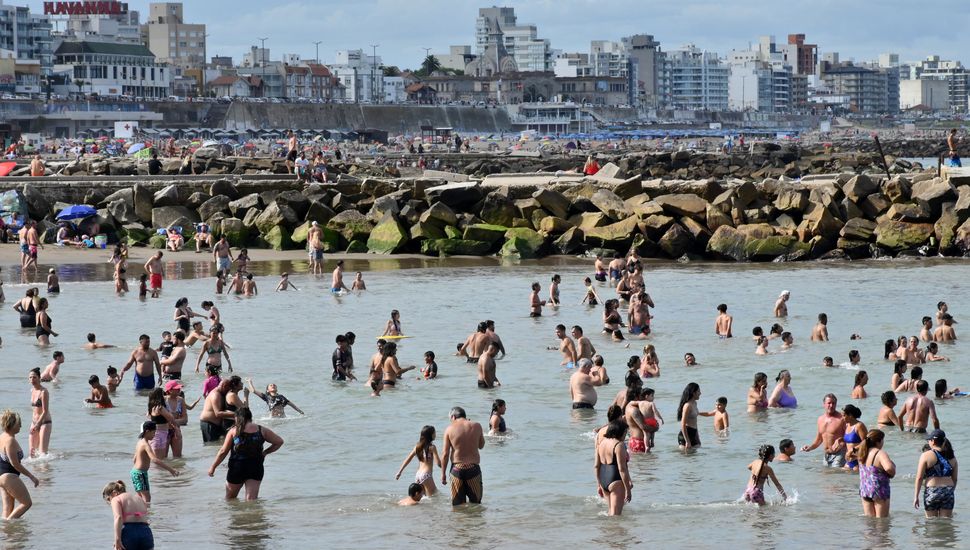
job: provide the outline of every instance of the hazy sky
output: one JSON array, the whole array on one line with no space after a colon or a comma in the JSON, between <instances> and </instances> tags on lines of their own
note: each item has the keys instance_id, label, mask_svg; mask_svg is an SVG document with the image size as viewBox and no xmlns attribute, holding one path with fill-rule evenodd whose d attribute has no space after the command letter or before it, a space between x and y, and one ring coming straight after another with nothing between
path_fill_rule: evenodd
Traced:
<instances>
[{"instance_id":1,"label":"hazy sky","mask_svg":"<svg viewBox=\"0 0 970 550\"><path fill-rule=\"evenodd\" d=\"M733 49L745 49L761 35L774 34L779 42L785 42L788 33L802 33L823 52L838 51L843 59L870 60L885 52L898 52L903 60L915 61L934 54L959 60L970 51L970 34L964 32L970 21L970 5L963 0L938 0L926 3L909 0L732 0L509 0L496 5L515 7L519 24L537 24L540 37L550 39L554 49L588 52L590 40L613 39L636 33L653 34L665 50L689 43L724 54ZM250 46L260 44L255 38L263 36L274 60L284 53L298 53L308 60L315 56L314 41L320 41L320 58L332 62L335 50L363 48L370 53L370 44L379 44L378 53L385 63L417 68L427 46L435 53L445 53L450 45L473 44L476 10L492 3L466 0L330 0L304 1L282 0L189 0L183 3L186 22L207 24L209 55L229 55L238 63ZM128 1L130 9L141 10L143 21L148 15L148 0ZM41 0L6 0L5 4L27 4L42 13Z\"/></svg>"}]
</instances>

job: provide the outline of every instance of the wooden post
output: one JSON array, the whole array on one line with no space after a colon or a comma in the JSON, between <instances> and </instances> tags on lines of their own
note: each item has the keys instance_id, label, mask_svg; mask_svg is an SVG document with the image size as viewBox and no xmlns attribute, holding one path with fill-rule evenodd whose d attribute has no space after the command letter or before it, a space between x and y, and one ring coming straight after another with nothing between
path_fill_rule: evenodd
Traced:
<instances>
[{"instance_id":1,"label":"wooden post","mask_svg":"<svg viewBox=\"0 0 970 550\"><path fill-rule=\"evenodd\" d=\"M880 155L880 159L887 176L887 179L891 179L890 171L884 155L883 149L879 140L878 136L874 134L873 137L879 153Z\"/></svg>"}]
</instances>

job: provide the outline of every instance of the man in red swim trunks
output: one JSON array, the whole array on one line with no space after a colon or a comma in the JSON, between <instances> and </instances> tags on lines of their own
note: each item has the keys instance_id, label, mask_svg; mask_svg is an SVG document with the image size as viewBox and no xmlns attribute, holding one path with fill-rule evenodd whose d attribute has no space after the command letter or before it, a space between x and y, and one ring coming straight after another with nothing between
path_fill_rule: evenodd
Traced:
<instances>
[{"instance_id":1,"label":"man in red swim trunks","mask_svg":"<svg viewBox=\"0 0 970 550\"><path fill-rule=\"evenodd\" d=\"M148 260L144 266L145 271L149 274L150 285L153 295L156 295L162 289L162 281L164 272L164 268L161 259L163 256L163 251L157 251L155 255Z\"/></svg>"}]
</instances>

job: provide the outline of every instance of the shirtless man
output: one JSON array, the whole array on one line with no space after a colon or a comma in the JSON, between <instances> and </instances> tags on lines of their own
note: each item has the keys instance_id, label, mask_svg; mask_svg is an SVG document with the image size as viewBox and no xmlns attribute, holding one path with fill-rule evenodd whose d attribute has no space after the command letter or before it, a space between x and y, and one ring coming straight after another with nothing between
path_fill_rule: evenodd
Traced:
<instances>
[{"instance_id":1,"label":"shirtless man","mask_svg":"<svg viewBox=\"0 0 970 550\"><path fill-rule=\"evenodd\" d=\"M26 265L29 258L29 248L27 244L27 239L26 235L30 228L30 221L26 220L23 225L18 231L18 239L21 250L21 264L22 268Z\"/></svg>"},{"instance_id":2,"label":"shirtless man","mask_svg":"<svg viewBox=\"0 0 970 550\"><path fill-rule=\"evenodd\" d=\"M539 298L539 293L541 289L539 282L533 282L531 286L530 303L530 317L541 317L542 311L542 307L546 305L546 301Z\"/></svg>"},{"instance_id":3,"label":"shirtless man","mask_svg":"<svg viewBox=\"0 0 970 550\"><path fill-rule=\"evenodd\" d=\"M220 238L212 248L213 258L216 264L216 268L228 276L230 272L231 266L233 259L230 246L225 235L222 235Z\"/></svg>"},{"instance_id":4,"label":"shirtless man","mask_svg":"<svg viewBox=\"0 0 970 550\"><path fill-rule=\"evenodd\" d=\"M907 365L919 365L925 362L919 348L919 342L918 337L914 336L909 339L906 347L897 348L896 355L898 359L902 359L906 361Z\"/></svg>"},{"instance_id":5,"label":"shirtless man","mask_svg":"<svg viewBox=\"0 0 970 550\"><path fill-rule=\"evenodd\" d=\"M932 400L926 397L928 389L928 382L924 380L919 380L916 385L916 394L908 398L904 403L898 415L903 421L908 431L916 433L926 433L929 419L933 421L934 429L940 429L940 423L936 414L935 405Z\"/></svg>"},{"instance_id":6,"label":"shirtless man","mask_svg":"<svg viewBox=\"0 0 970 550\"><path fill-rule=\"evenodd\" d=\"M182 371L183 363L186 357L185 334L180 330L174 333L174 346L170 354L167 358L163 358L159 361L162 367L163 372L162 377L166 380L180 380Z\"/></svg>"},{"instance_id":7,"label":"shirtless man","mask_svg":"<svg viewBox=\"0 0 970 550\"><path fill-rule=\"evenodd\" d=\"M640 338L645 338L651 333L650 324L650 318L649 307L655 307L649 295L643 291L631 297L629 322L630 332L635 335L639 335Z\"/></svg>"},{"instance_id":8,"label":"shirtless man","mask_svg":"<svg viewBox=\"0 0 970 550\"><path fill-rule=\"evenodd\" d=\"M589 338L584 336L582 327L574 325L571 330L571 335L575 340L577 349L576 353L577 359L591 359L596 352L596 351Z\"/></svg>"},{"instance_id":9,"label":"shirtless man","mask_svg":"<svg viewBox=\"0 0 970 550\"><path fill-rule=\"evenodd\" d=\"M491 341L485 351L478 360L478 379L477 384L480 389L489 389L501 384L497 378L496 373L496 363L494 359L498 352L498 347Z\"/></svg>"},{"instance_id":10,"label":"shirtless man","mask_svg":"<svg viewBox=\"0 0 970 550\"><path fill-rule=\"evenodd\" d=\"M150 345L150 337L143 333L139 338L139 347L132 352L129 359L120 373L122 378L127 371L135 365L134 384L135 390L152 390L156 385L154 374L156 370L159 377L159 384L161 383L162 375L161 365L158 354Z\"/></svg>"},{"instance_id":11,"label":"shirtless man","mask_svg":"<svg viewBox=\"0 0 970 550\"><path fill-rule=\"evenodd\" d=\"M24 265L24 269L28 269L29 267L33 266L36 273L37 268L38 254L38 248L44 248L39 238L35 221L28 221L27 230L25 235L25 239L27 247L27 257Z\"/></svg>"},{"instance_id":12,"label":"shirtless man","mask_svg":"<svg viewBox=\"0 0 970 550\"><path fill-rule=\"evenodd\" d=\"M296 169L296 161L298 154L298 142L294 132L289 131L287 145L287 155L285 161L285 165L287 168L287 174L291 173L296 175L299 180L299 175Z\"/></svg>"},{"instance_id":13,"label":"shirtless man","mask_svg":"<svg viewBox=\"0 0 970 550\"><path fill-rule=\"evenodd\" d=\"M935 341L942 343L949 343L955 341L957 338L952 325L954 323L953 318L950 314L946 313L941 316L941 325L936 328L933 335Z\"/></svg>"},{"instance_id":14,"label":"shirtless man","mask_svg":"<svg viewBox=\"0 0 970 550\"><path fill-rule=\"evenodd\" d=\"M468 336L463 344L458 349L456 355L466 357L468 363L477 363L488 345L494 341L489 338L487 331L487 326L486 322L480 322L476 331Z\"/></svg>"},{"instance_id":15,"label":"shirtless man","mask_svg":"<svg viewBox=\"0 0 970 550\"><path fill-rule=\"evenodd\" d=\"M932 317L928 316L924 316L921 321L922 323L922 327L920 333L920 340L924 342L931 342L936 341L934 335L933 322Z\"/></svg>"},{"instance_id":16,"label":"shirtless man","mask_svg":"<svg viewBox=\"0 0 970 550\"><path fill-rule=\"evenodd\" d=\"M727 305L722 303L717 306L717 310L719 313L715 321L715 332L721 339L733 337L732 332L733 317L727 314Z\"/></svg>"},{"instance_id":17,"label":"shirtless man","mask_svg":"<svg viewBox=\"0 0 970 550\"><path fill-rule=\"evenodd\" d=\"M157 251L144 265L145 271L149 274L150 286L153 297L157 297L162 287L162 282L164 271L164 267L161 260L163 253L162 251Z\"/></svg>"},{"instance_id":18,"label":"shirtless man","mask_svg":"<svg viewBox=\"0 0 970 550\"><path fill-rule=\"evenodd\" d=\"M784 318L788 316L787 302L790 297L790 293L788 290L784 290L779 296L775 304L774 309L774 316Z\"/></svg>"},{"instance_id":19,"label":"shirtless man","mask_svg":"<svg viewBox=\"0 0 970 550\"><path fill-rule=\"evenodd\" d=\"M338 294L343 291L349 292L350 290L345 284L343 280L343 274L344 270L343 266L344 262L343 260L338 260L332 274L331 294Z\"/></svg>"},{"instance_id":20,"label":"shirtless man","mask_svg":"<svg viewBox=\"0 0 970 550\"><path fill-rule=\"evenodd\" d=\"M307 238L310 269L311 274L315 275L322 274L323 270L323 247L322 238L323 232L316 221L312 221L311 226L307 234Z\"/></svg>"},{"instance_id":21,"label":"shirtless man","mask_svg":"<svg viewBox=\"0 0 970 550\"><path fill-rule=\"evenodd\" d=\"M452 484L452 505L457 506L467 503L481 503L483 495L482 473L480 467L480 452L485 444L484 434L481 424L467 420L465 410L460 407L454 407L450 413L450 423L443 435L441 483L445 487L448 483L447 475L449 462L452 463L451 473L453 477Z\"/></svg>"},{"instance_id":22,"label":"shirtless man","mask_svg":"<svg viewBox=\"0 0 970 550\"><path fill-rule=\"evenodd\" d=\"M606 282L608 270L607 265L603 260L601 255L596 255L594 266L594 277L597 281L602 282Z\"/></svg>"},{"instance_id":23,"label":"shirtless man","mask_svg":"<svg viewBox=\"0 0 970 550\"><path fill-rule=\"evenodd\" d=\"M575 343L566 333L566 329L564 325L560 324L556 326L556 335L560 340L560 345L557 347L550 347L549 350L558 350L563 354L563 358L561 365L571 369L576 365L577 356Z\"/></svg>"},{"instance_id":24,"label":"shirtless man","mask_svg":"<svg viewBox=\"0 0 970 550\"><path fill-rule=\"evenodd\" d=\"M226 394L230 392L230 379L223 379L220 384L207 395L205 399L203 409L199 417L203 443L217 442L226 435L225 421L232 421L235 417L235 413L226 409Z\"/></svg>"},{"instance_id":25,"label":"shirtless man","mask_svg":"<svg viewBox=\"0 0 970 550\"><path fill-rule=\"evenodd\" d=\"M495 331L495 322L492 320L486 320L486 332L491 340L498 345L502 358L506 355L506 351L503 344L501 339Z\"/></svg>"},{"instance_id":26,"label":"shirtless man","mask_svg":"<svg viewBox=\"0 0 970 550\"><path fill-rule=\"evenodd\" d=\"M821 312L818 316L818 321L813 329L811 337L811 341L815 342L818 341L828 341L827 320L827 314Z\"/></svg>"},{"instance_id":27,"label":"shirtless man","mask_svg":"<svg viewBox=\"0 0 970 550\"><path fill-rule=\"evenodd\" d=\"M846 463L845 455L846 451L844 439L846 424L842 414L836 410L837 404L837 399L835 395L830 393L824 397L823 402L825 413L817 419L817 435L812 443L802 447L802 452L809 452L822 445L825 453L824 459L826 466L842 468Z\"/></svg>"},{"instance_id":28,"label":"shirtless man","mask_svg":"<svg viewBox=\"0 0 970 550\"><path fill-rule=\"evenodd\" d=\"M32 177L41 177L45 175L46 167L41 157L38 153L37 155L35 155L30 164L30 173Z\"/></svg>"},{"instance_id":29,"label":"shirtless man","mask_svg":"<svg viewBox=\"0 0 970 550\"><path fill-rule=\"evenodd\" d=\"M63 352L59 351L55 351L52 357L53 361L45 368L41 375L41 382L50 382L56 379L61 365L65 362L65 358Z\"/></svg>"},{"instance_id":30,"label":"shirtless man","mask_svg":"<svg viewBox=\"0 0 970 550\"><path fill-rule=\"evenodd\" d=\"M570 392L573 409L593 409L597 401L598 396L594 386L598 386L602 385L601 370L595 373L591 373L593 365L592 361L587 358L579 359L578 366L578 371L571 375L570 380Z\"/></svg>"},{"instance_id":31,"label":"shirtless man","mask_svg":"<svg viewBox=\"0 0 970 550\"><path fill-rule=\"evenodd\" d=\"M613 260L608 264L610 284L614 286L620 281L622 274L626 269L626 262L622 255L618 253L616 253Z\"/></svg>"}]
</instances>

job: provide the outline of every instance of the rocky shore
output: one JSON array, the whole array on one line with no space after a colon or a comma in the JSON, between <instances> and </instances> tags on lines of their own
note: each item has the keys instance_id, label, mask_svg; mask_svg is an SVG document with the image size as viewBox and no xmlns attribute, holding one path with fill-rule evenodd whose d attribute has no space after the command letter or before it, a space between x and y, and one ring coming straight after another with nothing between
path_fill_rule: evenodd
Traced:
<instances>
[{"instance_id":1,"label":"rocky shore","mask_svg":"<svg viewBox=\"0 0 970 550\"><path fill-rule=\"evenodd\" d=\"M285 176L281 160L265 158L223 158L201 151L194 161L209 177L141 176L148 170L143 161L116 159L77 163L57 178L7 179L1 187L21 191L31 217L40 220L49 240L55 231L53 216L67 204L84 203L98 208L98 216L85 221L79 229L97 229L112 241L162 248L165 242L156 229L177 225L189 236L196 223L206 221L216 235L225 234L233 246L265 247L280 250L304 248L310 222L317 221L324 229L326 252L417 253L429 255L497 255L513 258L533 258L551 254L580 254L625 252L634 245L644 257L749 261L783 261L927 254L970 255L970 181L961 177L940 178L934 170L889 158L887 175L880 156L870 153L838 153L826 148L801 149L764 143L747 152L734 154L636 151L598 153L603 169L591 178L572 172L586 155L549 153L437 155L455 171L425 171L420 173L361 161L330 166L334 183L304 184ZM177 161L166 161L165 171L175 173Z\"/></svg>"}]
</instances>

